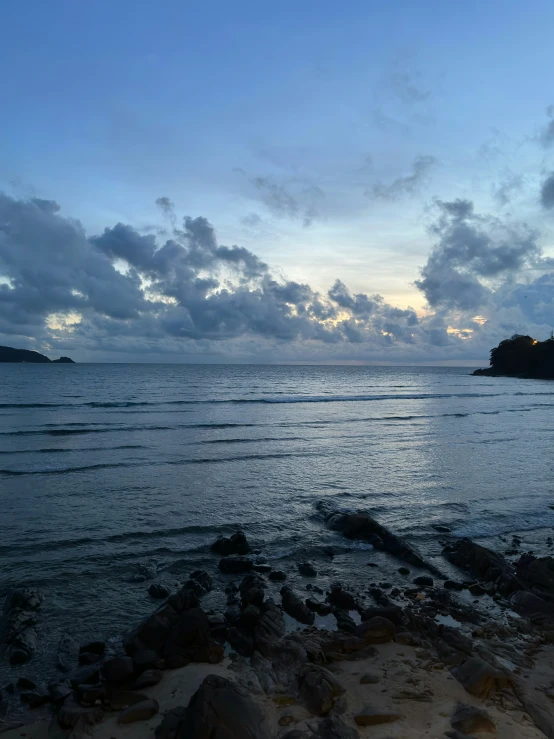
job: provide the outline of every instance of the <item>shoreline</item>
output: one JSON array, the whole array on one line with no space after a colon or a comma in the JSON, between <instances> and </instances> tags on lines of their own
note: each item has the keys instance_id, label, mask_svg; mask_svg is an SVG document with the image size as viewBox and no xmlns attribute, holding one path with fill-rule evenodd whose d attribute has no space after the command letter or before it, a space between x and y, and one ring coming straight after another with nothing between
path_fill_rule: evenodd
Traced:
<instances>
[{"instance_id":1,"label":"shoreline","mask_svg":"<svg viewBox=\"0 0 554 739\"><path fill-rule=\"evenodd\" d=\"M306 599L269 565L256 564L243 533L214 543L214 557L222 571L234 573L226 590L227 609L224 614L205 612L202 607L213 587L209 574L199 571L126 638L124 648L95 660L89 655L94 701L77 681L62 701L49 704L54 716L4 732L7 739L51 737L54 729L62 736L79 736L96 709L96 718L86 731L99 739L152 736L165 714L178 706L185 709L207 675L230 679L263 714L264 736L284 737L291 731L306 732L291 737L429 737L475 735L467 726L494 726L500 737L528 739L554 736L554 559L522 553L516 563L467 539L451 539L443 550L444 569L424 561L417 551L366 513L348 514L332 510L326 518L327 528L371 544L396 565L397 575L388 592L371 584L372 568L356 574L363 595L335 585L324 591L322 577L309 572L309 563L297 563L306 572ZM130 705L138 696L159 703L152 717L125 725L116 723L121 710L114 710L113 695L124 689ZM70 730L61 718L71 705L79 725ZM114 680L109 663L130 666L130 671ZM281 585L281 601L265 597L270 583ZM138 688L142 676L150 669L158 683ZM451 572L453 566L461 577L439 583L442 571ZM155 647L149 663L139 666L141 654ZM427 569L430 575L412 578L414 565L417 571ZM334 616L338 628L328 632ZM166 739L162 729L155 736Z\"/></svg>"}]
</instances>

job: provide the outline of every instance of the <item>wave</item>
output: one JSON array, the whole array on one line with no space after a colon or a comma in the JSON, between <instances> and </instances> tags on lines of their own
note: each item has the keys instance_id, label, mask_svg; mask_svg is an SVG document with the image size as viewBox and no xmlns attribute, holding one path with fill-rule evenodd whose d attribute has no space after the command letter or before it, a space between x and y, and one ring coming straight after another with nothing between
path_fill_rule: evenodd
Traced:
<instances>
[{"instance_id":1,"label":"wave","mask_svg":"<svg viewBox=\"0 0 554 739\"><path fill-rule=\"evenodd\" d=\"M292 452L288 453L281 453L238 455L233 457L197 458L172 460L156 461L141 459L135 462L101 463L79 466L52 467L48 466L32 469L0 469L0 475L9 476L21 476L61 474L92 471L104 469L112 469L147 466L176 466L230 463L239 461L264 461L274 459L280 459L300 457L312 457L329 456L329 453L309 452Z\"/></svg>"},{"instance_id":2,"label":"wave","mask_svg":"<svg viewBox=\"0 0 554 739\"><path fill-rule=\"evenodd\" d=\"M133 445L123 445L104 447L78 447L73 449L59 448L50 448L28 449L10 451L0 450L0 455L31 454L42 454L65 453L70 453L75 452L82 453L89 452L108 451L134 449L145 449L149 447L138 444Z\"/></svg>"}]
</instances>

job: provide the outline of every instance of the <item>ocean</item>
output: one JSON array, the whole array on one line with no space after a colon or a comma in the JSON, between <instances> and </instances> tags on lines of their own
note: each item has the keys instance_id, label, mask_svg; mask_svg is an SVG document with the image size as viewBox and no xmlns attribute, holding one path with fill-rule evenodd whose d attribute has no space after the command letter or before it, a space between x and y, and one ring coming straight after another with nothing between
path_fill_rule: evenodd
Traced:
<instances>
[{"instance_id":1,"label":"ocean","mask_svg":"<svg viewBox=\"0 0 554 739\"><path fill-rule=\"evenodd\" d=\"M471 376L468 368L411 367L100 364L55 365L0 364L0 599L15 585L40 587L46 597L40 614L38 654L23 672L52 671L60 636L117 638L158 605L146 592L153 580L175 587L199 566L217 576L217 558L208 550L215 537L241 529L269 563L290 573L292 584L305 588L295 564L309 558L319 571L318 584L355 579L361 587L377 576L365 565L372 557L382 564L382 577L402 564L362 543L350 542L326 529L316 504L323 499L342 509L364 508L439 565L442 538L433 526L448 526L454 536L469 536L501 547L506 535L517 531L535 552L554 523L553 492L554 384L544 381ZM2 660L0 680L16 673ZM331 559L325 550L331 545L336 553Z\"/></svg>"}]
</instances>

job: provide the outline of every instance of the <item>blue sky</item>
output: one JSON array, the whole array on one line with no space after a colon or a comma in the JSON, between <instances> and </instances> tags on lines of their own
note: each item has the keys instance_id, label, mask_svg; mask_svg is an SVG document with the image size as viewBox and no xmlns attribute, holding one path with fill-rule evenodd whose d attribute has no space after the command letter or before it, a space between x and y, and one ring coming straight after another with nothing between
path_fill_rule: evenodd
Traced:
<instances>
[{"instance_id":1,"label":"blue sky","mask_svg":"<svg viewBox=\"0 0 554 739\"><path fill-rule=\"evenodd\" d=\"M4 2L3 75L0 150L0 187L17 199L42 198L58 201L63 218L79 219L90 236L123 221L143 233L165 224L155 199L168 196L179 214L206 217L215 228L219 243L247 247L285 279L309 283L314 290L326 292L338 278L354 293L381 293L390 304L428 314L426 295L414 285L434 243L427 229L436 217L435 200L471 199L477 212L505 220L523 221L540 230L537 240L546 255L551 254L551 214L540 207L541 182L552 167L552 152L538 141L549 120L546 110L554 101L552 82L554 6L551 2L353 2L206 2L200 3L85 0Z\"/></svg>"}]
</instances>

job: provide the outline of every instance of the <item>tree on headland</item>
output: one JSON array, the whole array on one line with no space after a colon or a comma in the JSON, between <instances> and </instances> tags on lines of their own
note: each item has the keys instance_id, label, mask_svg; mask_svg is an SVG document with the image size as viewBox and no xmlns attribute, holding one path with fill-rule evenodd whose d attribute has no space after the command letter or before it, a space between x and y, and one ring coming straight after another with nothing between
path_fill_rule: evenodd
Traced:
<instances>
[{"instance_id":1,"label":"tree on headland","mask_svg":"<svg viewBox=\"0 0 554 739\"><path fill-rule=\"evenodd\" d=\"M511 338L504 340L496 347L491 350L490 357L490 367L482 370L477 370L472 374L481 375L498 375L517 376L544 379L554 379L554 335L552 331L550 337L546 340L541 342L527 335L514 334Z\"/></svg>"}]
</instances>

